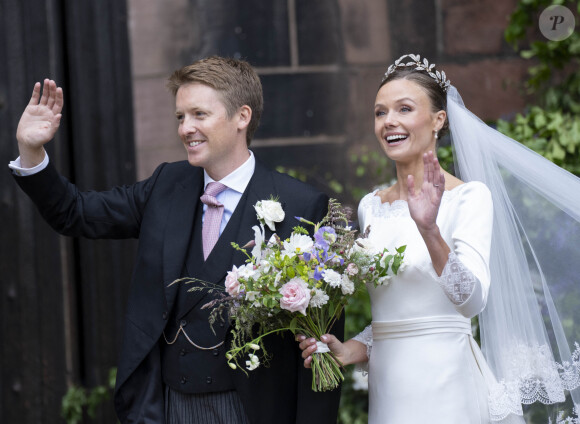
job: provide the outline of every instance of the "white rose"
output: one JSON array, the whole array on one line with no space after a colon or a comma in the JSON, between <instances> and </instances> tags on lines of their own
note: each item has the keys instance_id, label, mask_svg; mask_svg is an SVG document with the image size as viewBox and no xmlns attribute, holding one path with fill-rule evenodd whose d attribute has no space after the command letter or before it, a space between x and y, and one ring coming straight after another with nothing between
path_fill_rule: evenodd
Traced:
<instances>
[{"instance_id":1,"label":"white rose","mask_svg":"<svg viewBox=\"0 0 580 424\"><path fill-rule=\"evenodd\" d=\"M259 220L264 221L271 231L275 231L275 223L283 221L285 214L279 202L271 200L264 200L256 203L255 208Z\"/></svg>"}]
</instances>

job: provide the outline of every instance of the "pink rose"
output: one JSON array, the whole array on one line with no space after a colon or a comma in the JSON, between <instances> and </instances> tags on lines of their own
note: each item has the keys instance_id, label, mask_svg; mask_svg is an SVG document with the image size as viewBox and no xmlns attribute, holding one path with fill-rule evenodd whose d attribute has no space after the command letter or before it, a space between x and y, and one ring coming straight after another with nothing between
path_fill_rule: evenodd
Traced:
<instances>
[{"instance_id":1,"label":"pink rose","mask_svg":"<svg viewBox=\"0 0 580 424\"><path fill-rule=\"evenodd\" d=\"M230 296L235 296L239 295L241 286L238 280L238 271L235 265L234 265L233 269L227 273L225 280L225 286L226 290Z\"/></svg>"},{"instance_id":2,"label":"pink rose","mask_svg":"<svg viewBox=\"0 0 580 424\"><path fill-rule=\"evenodd\" d=\"M292 279L280 288L280 293L284 296L280 300L280 308L294 312L299 312L306 316L306 309L309 304L311 296L308 286L301 278L295 278Z\"/></svg>"}]
</instances>

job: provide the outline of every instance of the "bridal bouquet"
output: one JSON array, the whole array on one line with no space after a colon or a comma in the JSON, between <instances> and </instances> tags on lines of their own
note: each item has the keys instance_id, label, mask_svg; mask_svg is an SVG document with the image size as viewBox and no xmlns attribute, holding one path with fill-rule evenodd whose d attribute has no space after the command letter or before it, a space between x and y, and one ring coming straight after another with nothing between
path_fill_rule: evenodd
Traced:
<instances>
[{"instance_id":1,"label":"bridal bouquet","mask_svg":"<svg viewBox=\"0 0 580 424\"><path fill-rule=\"evenodd\" d=\"M279 203L274 200L260 201L255 206L261 226L253 226L255 240L242 247L232 242L233 247L246 253L248 259L244 265L233 268L228 274L225 281L227 296L203 306L213 308L209 318L212 324L224 310L229 316L232 326L233 338L230 350L226 354L230 367L251 371L270 359L262 339L268 335L288 330L295 334L300 333L319 340L322 335L329 332L355 291L367 283L386 284L391 277L402 269L405 246L397 248L395 252L390 252L386 249L375 250L365 237L357 238L356 233L348 225L348 219L338 203L331 199L329 203L328 214L320 223L312 223L302 218L296 217L302 225L296 226L288 239L282 240L274 233L269 240L265 241L265 225L275 232L275 223L284 220L284 213ZM322 343L313 357L312 366L313 377L312 386L313 391L324 391L336 388L344 378L341 371L341 364ZM303 225L313 228L312 237ZM246 358L245 369L239 363Z\"/></svg>"}]
</instances>

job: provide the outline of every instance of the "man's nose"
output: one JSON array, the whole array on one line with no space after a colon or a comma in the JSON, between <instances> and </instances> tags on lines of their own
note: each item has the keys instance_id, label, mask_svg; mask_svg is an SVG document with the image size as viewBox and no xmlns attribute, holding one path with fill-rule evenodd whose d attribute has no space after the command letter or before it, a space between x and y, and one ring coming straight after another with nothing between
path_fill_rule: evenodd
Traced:
<instances>
[{"instance_id":1,"label":"man's nose","mask_svg":"<svg viewBox=\"0 0 580 424\"><path fill-rule=\"evenodd\" d=\"M193 134L197 131L197 128L194 119L188 117L184 117L180 127L180 130L184 135Z\"/></svg>"}]
</instances>

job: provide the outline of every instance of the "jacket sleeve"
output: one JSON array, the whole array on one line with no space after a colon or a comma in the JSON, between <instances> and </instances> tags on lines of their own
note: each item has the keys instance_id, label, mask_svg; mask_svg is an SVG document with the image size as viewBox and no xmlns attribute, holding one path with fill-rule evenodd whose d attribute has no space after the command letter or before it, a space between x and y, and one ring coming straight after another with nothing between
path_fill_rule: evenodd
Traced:
<instances>
[{"instance_id":1,"label":"jacket sleeve","mask_svg":"<svg viewBox=\"0 0 580 424\"><path fill-rule=\"evenodd\" d=\"M45 169L36 174L24 177L14 176L15 180L24 192L30 197L45 220L58 233L69 236L81 236L93 239L104 238L116 239L127 238L135 238L139 236L140 225L144 209L152 189L164 165L160 166L150 178L136 184L116 187L108 191L90 191L82 192L73 184L58 173L50 162Z\"/></svg>"}]
</instances>

